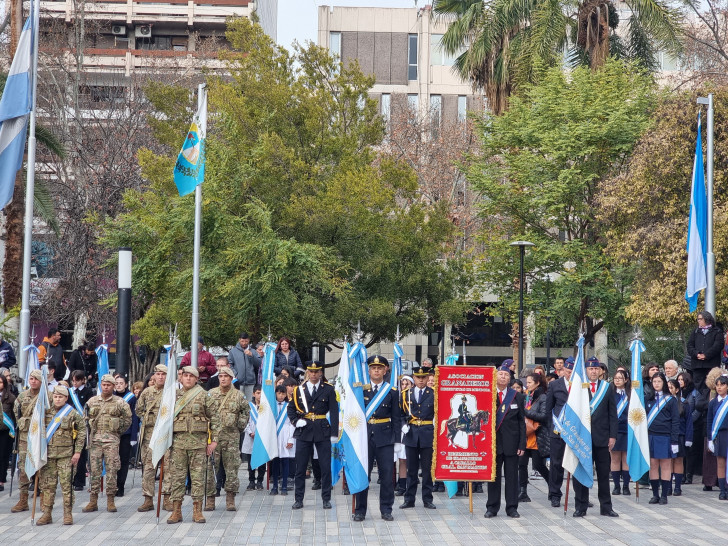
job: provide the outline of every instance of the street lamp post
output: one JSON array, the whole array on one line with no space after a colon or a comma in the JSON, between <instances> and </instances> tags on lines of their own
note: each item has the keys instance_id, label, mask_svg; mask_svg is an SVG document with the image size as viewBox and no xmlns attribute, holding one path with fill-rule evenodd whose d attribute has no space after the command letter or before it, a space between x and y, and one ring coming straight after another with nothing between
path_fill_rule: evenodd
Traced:
<instances>
[{"instance_id":1,"label":"street lamp post","mask_svg":"<svg viewBox=\"0 0 728 546\"><path fill-rule=\"evenodd\" d=\"M519 321L518 344L518 361L516 369L516 373L518 376L523 368L524 338L524 288L525 282L524 263L525 251L526 247L536 246L532 243L527 241L515 241L509 245L519 247L520 251L519 289Z\"/></svg>"}]
</instances>

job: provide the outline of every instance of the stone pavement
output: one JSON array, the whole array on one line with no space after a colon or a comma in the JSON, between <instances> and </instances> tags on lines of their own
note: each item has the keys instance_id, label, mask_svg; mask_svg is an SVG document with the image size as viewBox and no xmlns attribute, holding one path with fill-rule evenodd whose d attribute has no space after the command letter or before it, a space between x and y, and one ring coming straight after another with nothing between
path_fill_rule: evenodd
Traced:
<instances>
[{"instance_id":1,"label":"stone pavement","mask_svg":"<svg viewBox=\"0 0 728 546\"><path fill-rule=\"evenodd\" d=\"M207 524L194 524L191 520L191 499L186 497L183 506L183 524L166 525L167 512L162 511L159 526L153 513L138 513L135 508L141 504L140 475L137 470L135 488L131 487L132 475L130 471L125 497L116 499L118 513L105 513L105 498L98 513L82 514L81 509L88 500L88 492L77 492L73 526L63 526L59 490L52 524L42 527L30 527L30 513L10 514L10 508L18 499L17 491L8 497L8 484L0 496L0 543L9 545L30 541L35 544L72 543L87 546L118 544L173 544L179 546L190 544L303 544L307 545L340 544L448 544L594 544L681 544L726 544L725 518L728 514L728 502L717 500L718 492L703 492L700 484L683 486L683 497L670 497L668 506L648 505L649 493L642 488L638 504L634 495L613 497L614 509L621 515L618 519L599 516L598 503L585 518L573 519L571 505L565 518L563 508L552 508L546 500L546 485L543 480L532 480L528 491L534 502L519 504L521 518L516 520L504 515L504 502L498 517L488 520L483 517L487 497L483 494L474 494L474 514L469 514L467 497L448 499L445 493L435 493L436 510L425 510L419 498L414 509L398 510L402 497L396 497L393 522L384 522L379 515L375 470L369 504L374 509L361 524L350 520L351 496L343 496L340 484L333 495L333 510L322 510L320 496L310 491L311 481L306 481L307 489L303 510L292 511L293 496L269 496L267 491L245 492L238 496L238 512L224 512L224 497L219 498L216 512L205 512ZM241 484L247 484L247 474L241 467ZM593 490L592 499L596 504L596 494Z\"/></svg>"}]
</instances>

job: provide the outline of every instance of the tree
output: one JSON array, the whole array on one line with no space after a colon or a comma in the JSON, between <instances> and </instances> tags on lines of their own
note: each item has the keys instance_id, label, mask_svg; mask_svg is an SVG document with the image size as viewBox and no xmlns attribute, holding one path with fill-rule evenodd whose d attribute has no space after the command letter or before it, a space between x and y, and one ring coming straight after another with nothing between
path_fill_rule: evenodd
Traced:
<instances>
[{"instance_id":1,"label":"tree","mask_svg":"<svg viewBox=\"0 0 728 546\"><path fill-rule=\"evenodd\" d=\"M482 197L484 251L479 271L482 284L499 298L498 314L513 319L517 306L518 251L508 245L512 240L525 239L537 244L526 255L528 309L549 310L539 316L559 317L574 339L576 329L582 329L588 342L603 325L619 325L629 298L630 270L613 261L606 251L605 227L596 220L599 184L620 172L634 145L647 124L653 101L653 87L649 77L633 66L619 61L608 60L599 72L580 66L567 75L561 68L548 69L540 78L541 83L525 86L522 96L513 96L510 110L501 116L489 118L480 123L482 150L467 165L467 177Z\"/></svg>"},{"instance_id":2,"label":"tree","mask_svg":"<svg viewBox=\"0 0 728 546\"><path fill-rule=\"evenodd\" d=\"M686 82L693 82L698 85L711 81L725 85L728 79L728 0L683 0L684 8L684 36L685 46L681 64L686 70L681 70L677 77Z\"/></svg>"},{"instance_id":3,"label":"tree","mask_svg":"<svg viewBox=\"0 0 728 546\"><path fill-rule=\"evenodd\" d=\"M313 44L292 54L274 45L258 26L241 18L230 23L227 36L233 50L224 54L232 77L208 79L210 108L206 177L204 185L201 267L200 330L210 343L227 345L240 328L259 336L270 328L273 334L294 336L299 347L316 341L327 345L351 330L359 319L372 342L392 337L398 323L403 333L426 330L431 321L463 314L456 295L462 279L457 258L442 264L437 259L452 248L455 231L444 207L418 202L416 178L410 166L377 155L376 147L383 139L383 122L367 93L374 79L364 76L356 65L343 66ZM150 344L165 341L169 324L179 323L183 339L188 332L192 274L193 199L177 197L171 176L177 151L193 111L188 89L152 83L145 92L158 111L152 121L155 136L167 151L161 154L141 149L138 160L149 187L125 192L125 212L105 225L104 243L109 246L131 245L135 253L135 296L145 314L134 324L134 333Z\"/></svg>"},{"instance_id":4,"label":"tree","mask_svg":"<svg viewBox=\"0 0 728 546\"><path fill-rule=\"evenodd\" d=\"M663 97L648 129L641 138L623 172L609 180L605 180L600 190L598 218L607 228L608 251L619 263L630 264L635 270L631 299L626 311L628 320L641 325L676 330L694 322L684 298L686 286L686 241L697 122L696 93L681 93ZM717 272L724 267L728 234L725 193L726 163L716 160L714 177L714 248ZM728 154L728 142L724 136L728 121L728 88L713 89L715 105L715 157L720 158ZM716 310L719 317L727 313L728 286L723 275L716 275Z\"/></svg>"},{"instance_id":5,"label":"tree","mask_svg":"<svg viewBox=\"0 0 728 546\"><path fill-rule=\"evenodd\" d=\"M647 67L654 67L654 49L644 46L650 41L659 49L674 51L680 50L678 12L661 0L631 0L626 2L632 12L627 31L627 47L614 32L620 20L612 0L586 0L562 2L551 0L532 0L525 2L510 0L495 0L488 2L477 0L434 0L433 7L436 13L454 19L441 41L447 53L454 54L466 48L456 61L455 68L462 77L485 91L490 109L498 115L508 107L508 99L516 86L533 81L539 65L557 66L567 48L574 64L584 63L595 69L602 66L611 52L637 60L641 58Z\"/></svg>"}]
</instances>

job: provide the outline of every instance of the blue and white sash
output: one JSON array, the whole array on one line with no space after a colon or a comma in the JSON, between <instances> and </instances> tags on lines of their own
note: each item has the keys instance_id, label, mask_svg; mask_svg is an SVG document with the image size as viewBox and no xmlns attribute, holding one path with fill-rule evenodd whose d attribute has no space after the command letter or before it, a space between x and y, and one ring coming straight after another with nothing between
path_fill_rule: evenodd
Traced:
<instances>
[{"instance_id":1,"label":"blue and white sash","mask_svg":"<svg viewBox=\"0 0 728 546\"><path fill-rule=\"evenodd\" d=\"M563 408L562 411L559 416L556 416L552 411L552 421L554 429L554 432L560 435L563 434L563 426L561 422L561 420L563 416Z\"/></svg>"},{"instance_id":2,"label":"blue and white sash","mask_svg":"<svg viewBox=\"0 0 728 546\"><path fill-rule=\"evenodd\" d=\"M75 389L71 388L69 390L68 388L69 394L69 396L72 402L74 407L78 412L81 415L83 415L83 409L78 398L76 392L75 394Z\"/></svg>"},{"instance_id":3,"label":"blue and white sash","mask_svg":"<svg viewBox=\"0 0 728 546\"><path fill-rule=\"evenodd\" d=\"M276 418L276 429L277 435L279 435L287 419L287 410L288 402L285 402L281 407L277 417Z\"/></svg>"},{"instance_id":4,"label":"blue and white sash","mask_svg":"<svg viewBox=\"0 0 728 546\"><path fill-rule=\"evenodd\" d=\"M11 418L4 411L2 414L2 421L4 425L8 427L10 437L15 438L15 427L13 422Z\"/></svg>"},{"instance_id":5,"label":"blue and white sash","mask_svg":"<svg viewBox=\"0 0 728 546\"><path fill-rule=\"evenodd\" d=\"M250 410L250 417L253 422L253 424L257 426L258 416L258 410L255 406L253 402L249 402Z\"/></svg>"},{"instance_id":6,"label":"blue and white sash","mask_svg":"<svg viewBox=\"0 0 728 546\"><path fill-rule=\"evenodd\" d=\"M626 394L627 393L621 394L621 398L617 406L617 414L618 418L620 418L626 408L628 407L629 403L629 399Z\"/></svg>"},{"instance_id":7,"label":"blue and white sash","mask_svg":"<svg viewBox=\"0 0 728 546\"><path fill-rule=\"evenodd\" d=\"M123 397L124 401L128 403L126 404L130 404L131 400L135 398L133 393L131 392L127 392Z\"/></svg>"},{"instance_id":8,"label":"blue and white sash","mask_svg":"<svg viewBox=\"0 0 728 546\"><path fill-rule=\"evenodd\" d=\"M46 437L47 443L51 443L50 442L53 436L57 430L59 428L63 418L70 414L73 409L72 405L66 404L57 412L55 416L51 422L47 427L46 432Z\"/></svg>"},{"instance_id":9,"label":"blue and white sash","mask_svg":"<svg viewBox=\"0 0 728 546\"><path fill-rule=\"evenodd\" d=\"M711 440L714 441L717 436L721 426L722 426L723 422L728 414L728 397L725 397L721 403L717 411L713 422L713 426L711 432Z\"/></svg>"},{"instance_id":10,"label":"blue and white sash","mask_svg":"<svg viewBox=\"0 0 728 546\"><path fill-rule=\"evenodd\" d=\"M605 397L608 390L608 385L606 381L600 381L599 386L593 396L590 402L590 412L593 416L594 413Z\"/></svg>"},{"instance_id":11,"label":"blue and white sash","mask_svg":"<svg viewBox=\"0 0 728 546\"><path fill-rule=\"evenodd\" d=\"M507 414L510 408L511 402L515 399L516 392L514 389L508 388L504 397L503 402L499 407L496 417L496 429L497 431L500 427L506 414ZM497 392L493 394L497 397Z\"/></svg>"},{"instance_id":12,"label":"blue and white sash","mask_svg":"<svg viewBox=\"0 0 728 546\"><path fill-rule=\"evenodd\" d=\"M381 404L391 389L390 383L384 382L378 389L376 396L372 399L366 407L365 418L368 421Z\"/></svg>"},{"instance_id":13,"label":"blue and white sash","mask_svg":"<svg viewBox=\"0 0 728 546\"><path fill-rule=\"evenodd\" d=\"M648 418L648 427L650 426L656 417L664 408L669 400L673 397L668 395L668 396L663 397L661 401L653 406L649 413Z\"/></svg>"}]
</instances>

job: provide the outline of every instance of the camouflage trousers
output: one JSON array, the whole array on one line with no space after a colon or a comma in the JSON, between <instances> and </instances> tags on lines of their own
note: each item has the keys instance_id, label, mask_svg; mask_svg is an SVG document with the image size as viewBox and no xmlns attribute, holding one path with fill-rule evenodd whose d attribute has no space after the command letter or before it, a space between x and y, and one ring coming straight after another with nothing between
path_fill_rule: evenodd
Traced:
<instances>
[{"instance_id":1,"label":"camouflage trousers","mask_svg":"<svg viewBox=\"0 0 728 546\"><path fill-rule=\"evenodd\" d=\"M206 461L206 448L192 449L185 449L174 447L171 454L172 466L171 497L171 501L182 501L184 497L186 480L188 471L191 479L191 496L194 501L201 501L204 496L203 486Z\"/></svg>"},{"instance_id":2,"label":"camouflage trousers","mask_svg":"<svg viewBox=\"0 0 728 546\"><path fill-rule=\"evenodd\" d=\"M27 454L27 441L24 442L19 440L18 445L18 454L17 459L19 487L19 491L29 491L30 480L25 471L25 462ZM23 434L27 437L27 433L20 433Z\"/></svg>"},{"instance_id":3,"label":"camouflage trousers","mask_svg":"<svg viewBox=\"0 0 728 546\"><path fill-rule=\"evenodd\" d=\"M141 454L143 467L142 474L142 491L144 496L154 497L155 489L156 468L152 465L152 451L149 446L149 442L145 440L141 449ZM166 495L170 494L170 483L172 472L170 465L170 450L168 450L163 457L164 471L162 486L162 494Z\"/></svg>"},{"instance_id":4,"label":"camouflage trousers","mask_svg":"<svg viewBox=\"0 0 728 546\"><path fill-rule=\"evenodd\" d=\"M115 442L92 443L89 452L89 460L91 480L91 494L100 494L102 475L105 469L106 485L105 493L108 495L115 495L117 491L117 473L121 465L119 453L119 440Z\"/></svg>"},{"instance_id":5,"label":"camouflage trousers","mask_svg":"<svg viewBox=\"0 0 728 546\"><path fill-rule=\"evenodd\" d=\"M241 459L239 449L239 441L236 437L233 441L221 440L217 445L212 457L209 458L209 463L207 477L207 494L212 496L216 491L216 478L215 474L220 472L221 468L224 468L225 474L225 482L224 491L238 494L239 490L239 483L238 472L241 465ZM212 465L212 460L214 457L214 471Z\"/></svg>"},{"instance_id":6,"label":"camouflage trousers","mask_svg":"<svg viewBox=\"0 0 728 546\"><path fill-rule=\"evenodd\" d=\"M60 458L48 458L47 463L40 469L39 486L43 492L43 509L48 512L53 506L58 482L60 481L64 505L72 505L72 477L73 467L71 463L71 457L64 457Z\"/></svg>"}]
</instances>

